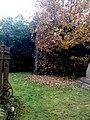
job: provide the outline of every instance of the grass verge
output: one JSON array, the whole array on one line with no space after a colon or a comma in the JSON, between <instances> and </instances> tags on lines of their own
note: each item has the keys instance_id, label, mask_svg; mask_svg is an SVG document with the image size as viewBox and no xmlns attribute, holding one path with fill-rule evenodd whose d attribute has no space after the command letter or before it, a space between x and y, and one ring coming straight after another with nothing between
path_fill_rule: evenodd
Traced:
<instances>
[{"instance_id":1,"label":"grass verge","mask_svg":"<svg viewBox=\"0 0 90 120\"><path fill-rule=\"evenodd\" d=\"M90 120L90 91L84 89L72 87L63 87L65 86L57 87L51 87L39 84L32 81L26 81L24 76L30 73L11 73L10 76L10 82L14 90L14 96L15 96L19 97L23 104L24 105L20 104L19 108L21 108L20 112L16 112L17 116L15 119L16 120Z\"/></svg>"}]
</instances>

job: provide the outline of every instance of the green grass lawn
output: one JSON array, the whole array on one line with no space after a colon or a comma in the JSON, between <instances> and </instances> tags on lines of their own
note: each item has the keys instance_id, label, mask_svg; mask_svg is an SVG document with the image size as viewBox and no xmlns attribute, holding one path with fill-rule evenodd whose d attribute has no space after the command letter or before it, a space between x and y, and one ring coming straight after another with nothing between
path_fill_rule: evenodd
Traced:
<instances>
[{"instance_id":1,"label":"green grass lawn","mask_svg":"<svg viewBox=\"0 0 90 120\"><path fill-rule=\"evenodd\" d=\"M38 83L26 81L24 76L30 73L11 73L9 79L14 91L14 96L18 96L23 103L23 108L21 104L21 109L22 109L20 113L15 113L20 115L18 116L20 117L15 118L15 120L90 120L90 91L79 88L69 87L63 87L65 86L59 87L51 87L42 85Z\"/></svg>"}]
</instances>

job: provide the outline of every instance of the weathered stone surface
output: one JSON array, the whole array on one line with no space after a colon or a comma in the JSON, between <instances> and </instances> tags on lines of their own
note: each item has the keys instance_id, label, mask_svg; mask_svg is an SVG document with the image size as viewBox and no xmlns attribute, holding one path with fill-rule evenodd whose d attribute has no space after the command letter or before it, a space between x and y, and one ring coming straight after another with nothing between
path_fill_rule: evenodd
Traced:
<instances>
[{"instance_id":1,"label":"weathered stone surface","mask_svg":"<svg viewBox=\"0 0 90 120\"><path fill-rule=\"evenodd\" d=\"M79 87L84 88L90 90L90 84L85 83L85 82L78 80L77 80L75 84L76 87Z\"/></svg>"},{"instance_id":2,"label":"weathered stone surface","mask_svg":"<svg viewBox=\"0 0 90 120\"><path fill-rule=\"evenodd\" d=\"M90 90L90 85L85 83L83 83L81 87L86 89Z\"/></svg>"},{"instance_id":3,"label":"weathered stone surface","mask_svg":"<svg viewBox=\"0 0 90 120\"><path fill-rule=\"evenodd\" d=\"M89 62L86 72L86 78L90 79L90 64Z\"/></svg>"},{"instance_id":4,"label":"weathered stone surface","mask_svg":"<svg viewBox=\"0 0 90 120\"><path fill-rule=\"evenodd\" d=\"M90 84L90 79L86 77L82 77L81 80L81 81L86 83L89 84Z\"/></svg>"},{"instance_id":5,"label":"weathered stone surface","mask_svg":"<svg viewBox=\"0 0 90 120\"><path fill-rule=\"evenodd\" d=\"M78 80L75 82L75 86L81 87L83 83L82 81Z\"/></svg>"}]
</instances>

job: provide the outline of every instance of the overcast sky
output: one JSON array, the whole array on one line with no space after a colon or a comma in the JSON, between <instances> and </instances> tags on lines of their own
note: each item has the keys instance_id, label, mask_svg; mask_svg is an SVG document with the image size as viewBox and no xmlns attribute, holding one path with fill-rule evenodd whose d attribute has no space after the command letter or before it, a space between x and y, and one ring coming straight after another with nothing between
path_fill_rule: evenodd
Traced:
<instances>
[{"instance_id":1,"label":"overcast sky","mask_svg":"<svg viewBox=\"0 0 90 120\"><path fill-rule=\"evenodd\" d=\"M27 18L31 15L32 15L33 10L33 6L32 3L33 5L33 0L0 0L0 19L3 17L8 17L6 16L14 17L18 15L18 14L22 14L25 18Z\"/></svg>"}]
</instances>

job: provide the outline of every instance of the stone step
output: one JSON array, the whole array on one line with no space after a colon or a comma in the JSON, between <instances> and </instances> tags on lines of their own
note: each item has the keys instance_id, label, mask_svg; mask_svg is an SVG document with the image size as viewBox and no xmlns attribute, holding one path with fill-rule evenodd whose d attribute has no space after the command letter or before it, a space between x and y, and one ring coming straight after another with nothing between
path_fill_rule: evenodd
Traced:
<instances>
[{"instance_id":1,"label":"stone step","mask_svg":"<svg viewBox=\"0 0 90 120\"><path fill-rule=\"evenodd\" d=\"M78 79L75 83L75 86L83 88L90 90L90 84L86 83L86 80L84 83L85 78L82 82L81 78L79 81Z\"/></svg>"},{"instance_id":2,"label":"stone step","mask_svg":"<svg viewBox=\"0 0 90 120\"><path fill-rule=\"evenodd\" d=\"M82 78L76 81L75 86L76 86L88 89L89 91L90 89L90 64L89 62L86 72L86 77L82 77Z\"/></svg>"},{"instance_id":3,"label":"stone step","mask_svg":"<svg viewBox=\"0 0 90 120\"><path fill-rule=\"evenodd\" d=\"M90 84L90 79L87 78L87 77L83 77L79 80L87 84Z\"/></svg>"}]
</instances>

